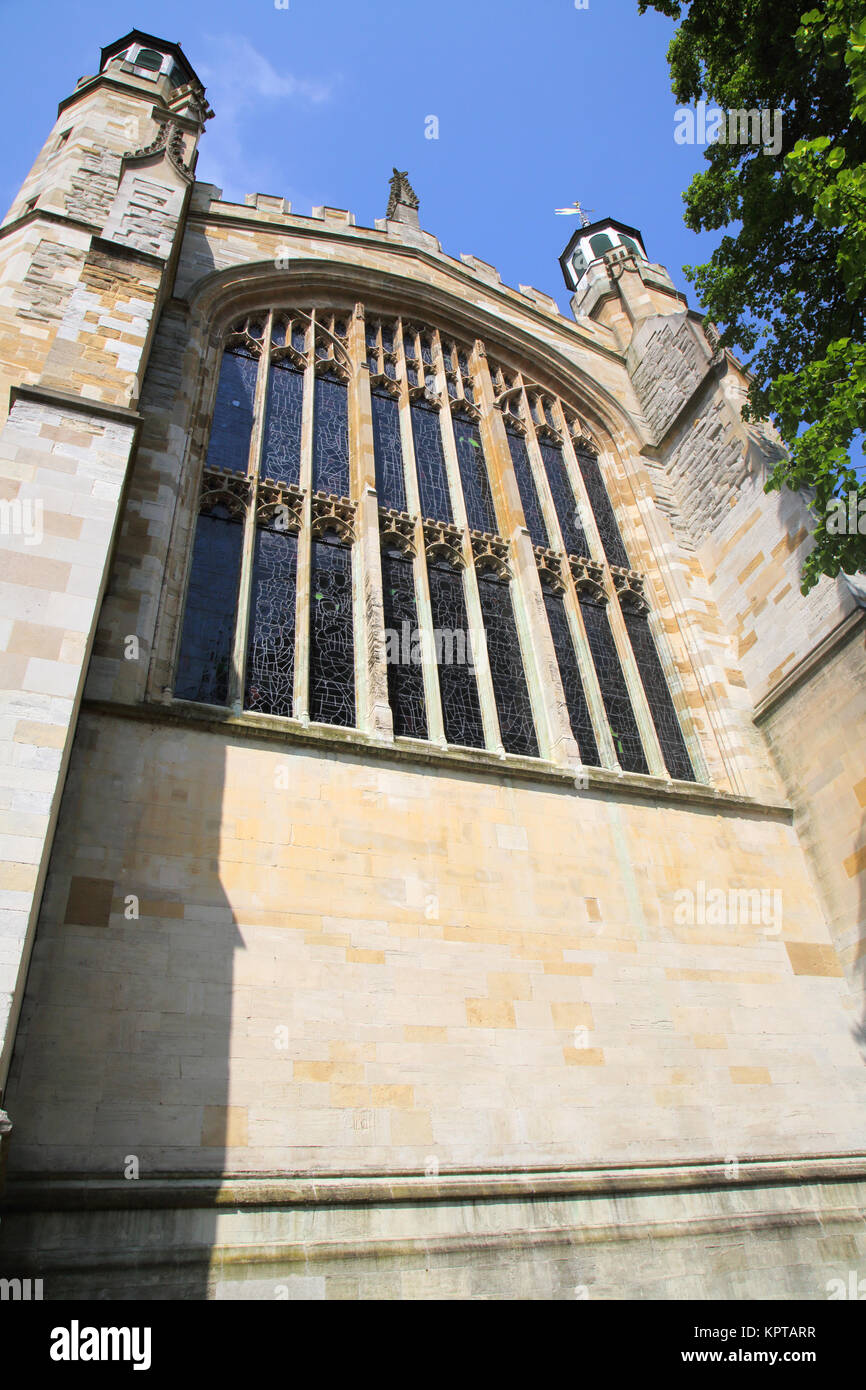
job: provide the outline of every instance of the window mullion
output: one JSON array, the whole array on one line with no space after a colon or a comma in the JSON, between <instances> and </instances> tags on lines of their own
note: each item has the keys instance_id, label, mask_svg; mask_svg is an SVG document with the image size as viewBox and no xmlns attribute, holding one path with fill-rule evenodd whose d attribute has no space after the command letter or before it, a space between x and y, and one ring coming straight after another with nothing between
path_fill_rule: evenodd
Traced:
<instances>
[{"instance_id":1,"label":"window mullion","mask_svg":"<svg viewBox=\"0 0 866 1390\"><path fill-rule=\"evenodd\" d=\"M296 717L305 722L309 722L309 661L310 657L311 547L313 444L315 373L314 369L315 353L314 313L307 330L303 392L299 480L303 496L303 523L299 537L297 560L296 654L294 700Z\"/></svg>"},{"instance_id":2,"label":"window mullion","mask_svg":"<svg viewBox=\"0 0 866 1390\"><path fill-rule=\"evenodd\" d=\"M429 740L444 748L446 741L434 641L434 631L428 574L425 561L425 542L417 466L415 456L408 386L404 357L401 347L398 366L399 388L399 414L407 511L415 519L414 536L414 570L416 601Z\"/></svg>"},{"instance_id":3,"label":"window mullion","mask_svg":"<svg viewBox=\"0 0 866 1390\"><path fill-rule=\"evenodd\" d=\"M532 542L526 526L504 424L500 414L494 407L494 391L484 345L476 341L473 357L473 374L481 396L481 439L491 474L491 484L497 516L512 554L514 616L525 657L524 668L542 755L559 764L579 766L580 758L577 744L572 733L554 648L544 609L544 603Z\"/></svg>"},{"instance_id":4,"label":"window mullion","mask_svg":"<svg viewBox=\"0 0 866 1390\"><path fill-rule=\"evenodd\" d=\"M250 615L250 606L255 548L256 516L258 501L258 477L264 434L264 417L269 371L273 313L269 310L263 332L254 398L253 417L248 466L248 475L250 479L250 494L244 521L244 530L238 603L238 618L235 635L229 693L229 705L238 713L243 709Z\"/></svg>"},{"instance_id":5,"label":"window mullion","mask_svg":"<svg viewBox=\"0 0 866 1390\"><path fill-rule=\"evenodd\" d=\"M524 388L521 394L523 411L522 418L526 426L525 442L545 523L551 543L551 548L563 557L563 576L566 586L563 598L567 618L603 766L611 770L619 768L599 683L569 569L567 548L562 534L550 484L533 426L528 394Z\"/></svg>"},{"instance_id":6,"label":"window mullion","mask_svg":"<svg viewBox=\"0 0 866 1390\"><path fill-rule=\"evenodd\" d=\"M461 530L461 548L464 562L463 585L470 640L472 645L475 674L487 749L503 756L505 752L500 729L495 694L486 645L479 637L485 630L466 510L447 389L441 395L440 421L446 470L455 525Z\"/></svg>"},{"instance_id":7,"label":"window mullion","mask_svg":"<svg viewBox=\"0 0 866 1390\"><path fill-rule=\"evenodd\" d=\"M556 400L557 423L563 438L563 453L574 493L580 500L580 511L585 531L595 558L603 562L606 579L606 588L610 597L608 608L611 631L619 654L620 662L651 775L665 778L669 776L664 760L644 687L639 672L613 583L594 512L586 488L560 401Z\"/></svg>"},{"instance_id":8,"label":"window mullion","mask_svg":"<svg viewBox=\"0 0 866 1390\"><path fill-rule=\"evenodd\" d=\"M371 391L366 348L364 305L358 303L349 324L349 353L353 372L348 386L350 467L352 496L356 503L355 569L353 587L358 726L381 740L393 741L393 719L388 697L378 500L376 490Z\"/></svg>"}]
</instances>

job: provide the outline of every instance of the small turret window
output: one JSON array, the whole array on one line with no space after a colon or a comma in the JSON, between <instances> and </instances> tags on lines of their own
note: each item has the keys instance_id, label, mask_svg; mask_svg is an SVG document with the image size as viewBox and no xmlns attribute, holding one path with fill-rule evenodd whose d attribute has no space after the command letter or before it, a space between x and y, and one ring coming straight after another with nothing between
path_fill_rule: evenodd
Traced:
<instances>
[{"instance_id":1,"label":"small turret window","mask_svg":"<svg viewBox=\"0 0 866 1390\"><path fill-rule=\"evenodd\" d=\"M620 243L637 256L643 259L644 257L640 247L632 238L620 232L619 237Z\"/></svg>"},{"instance_id":2,"label":"small turret window","mask_svg":"<svg viewBox=\"0 0 866 1390\"><path fill-rule=\"evenodd\" d=\"M163 55L155 50L149 49L140 49L133 60L135 65L151 71L159 71L163 64Z\"/></svg>"},{"instance_id":3,"label":"small turret window","mask_svg":"<svg viewBox=\"0 0 866 1390\"><path fill-rule=\"evenodd\" d=\"M590 238L590 245L595 257L602 257L606 252L612 249L613 243L610 237L605 233L599 233Z\"/></svg>"}]
</instances>

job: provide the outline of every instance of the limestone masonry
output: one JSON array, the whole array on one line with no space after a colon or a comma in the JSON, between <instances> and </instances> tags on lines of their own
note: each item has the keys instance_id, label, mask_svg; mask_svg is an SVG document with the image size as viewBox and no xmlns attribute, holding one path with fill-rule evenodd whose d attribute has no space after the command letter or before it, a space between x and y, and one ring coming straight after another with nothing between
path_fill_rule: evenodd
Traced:
<instances>
[{"instance_id":1,"label":"limestone masonry","mask_svg":"<svg viewBox=\"0 0 866 1390\"><path fill-rule=\"evenodd\" d=\"M47 1298L442 1298L826 1298L828 1280L866 1272L866 1016L866 618L843 577L799 593L810 522L804 498L762 492L779 441L739 417L747 380L631 228L611 219L580 228L562 258L575 317L471 255L454 260L422 225L409 176L395 169L387 215L367 229L340 208L295 215L282 198L255 193L239 206L195 178L196 148L212 111L180 46L134 31L103 50L99 70L72 90L0 230L0 685L0 1183L4 1176L0 1273L42 1279ZM415 663L387 656L385 634L405 624L430 638ZM485 633L473 665L435 655L441 634Z\"/></svg>"}]
</instances>

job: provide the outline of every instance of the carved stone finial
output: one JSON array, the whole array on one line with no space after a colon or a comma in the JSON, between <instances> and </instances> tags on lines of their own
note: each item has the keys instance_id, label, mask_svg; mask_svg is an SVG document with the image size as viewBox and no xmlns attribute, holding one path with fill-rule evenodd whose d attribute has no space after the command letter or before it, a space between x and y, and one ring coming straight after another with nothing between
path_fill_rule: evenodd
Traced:
<instances>
[{"instance_id":1,"label":"carved stone finial","mask_svg":"<svg viewBox=\"0 0 866 1390\"><path fill-rule=\"evenodd\" d=\"M408 177L408 171L399 171L395 166L390 182L390 194L386 216L389 220L410 221L417 225L418 217L419 200L412 187ZM399 208L410 214L414 213L414 217L400 215Z\"/></svg>"}]
</instances>

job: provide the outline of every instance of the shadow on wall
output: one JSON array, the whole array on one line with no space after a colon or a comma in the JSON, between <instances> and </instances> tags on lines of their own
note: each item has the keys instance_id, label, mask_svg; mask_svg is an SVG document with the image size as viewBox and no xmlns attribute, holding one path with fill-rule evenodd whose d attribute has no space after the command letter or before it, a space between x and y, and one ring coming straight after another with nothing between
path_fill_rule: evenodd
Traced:
<instances>
[{"instance_id":1,"label":"shadow on wall","mask_svg":"<svg viewBox=\"0 0 866 1390\"><path fill-rule=\"evenodd\" d=\"M6 1102L13 1125L0 1261L5 1277L42 1277L45 1299L205 1299L216 1220L215 1199L229 1144L245 1145L245 1112L231 1109L228 1087L233 958L241 939L219 877L225 751L222 742L121 718L85 713L79 724L39 923ZM169 1174L193 1181L197 1201L179 1210Z\"/></svg>"}]
</instances>

